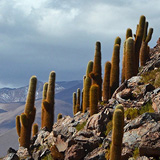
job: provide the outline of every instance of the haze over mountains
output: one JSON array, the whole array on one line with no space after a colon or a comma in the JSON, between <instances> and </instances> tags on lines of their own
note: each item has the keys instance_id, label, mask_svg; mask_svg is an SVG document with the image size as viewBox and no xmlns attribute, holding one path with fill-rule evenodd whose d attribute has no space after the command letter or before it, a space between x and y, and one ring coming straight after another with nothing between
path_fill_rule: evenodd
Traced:
<instances>
[{"instance_id":1,"label":"haze over mountains","mask_svg":"<svg viewBox=\"0 0 160 160\"><path fill-rule=\"evenodd\" d=\"M7 154L3 152L7 150L10 146L13 147L17 148L18 144L17 133L12 132L16 132L15 127L15 120L16 116L21 114L23 112L27 94L28 89L28 85L23 87L17 88L4 88L0 89L0 146L3 142L3 147L4 148L0 147L0 157ZM73 92L76 92L77 88L78 88L82 89L83 83L83 81L79 80L75 81L70 81L56 82L55 93L55 121L58 113L62 113L62 115L68 115L72 116L72 96ZM39 124L40 127L41 121L41 101L43 89L43 82L38 81L40 82L37 83L36 98L35 104L36 108L36 117L35 122ZM12 141L10 144L10 137L12 137Z\"/></svg>"}]
</instances>

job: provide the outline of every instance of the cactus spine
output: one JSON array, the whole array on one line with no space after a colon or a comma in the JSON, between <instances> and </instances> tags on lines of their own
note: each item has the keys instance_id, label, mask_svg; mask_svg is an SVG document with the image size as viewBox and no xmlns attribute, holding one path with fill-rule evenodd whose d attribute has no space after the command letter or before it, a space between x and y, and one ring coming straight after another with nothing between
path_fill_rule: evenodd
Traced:
<instances>
[{"instance_id":1,"label":"cactus spine","mask_svg":"<svg viewBox=\"0 0 160 160\"><path fill-rule=\"evenodd\" d=\"M135 71L133 65L134 67L134 56L135 58L134 54L135 56L134 50L135 46L134 45L134 41L132 37L131 37L127 39L126 42L126 48L125 63L125 69L126 67L125 72L125 79L128 79L132 77L133 76L134 76Z\"/></svg>"},{"instance_id":2,"label":"cactus spine","mask_svg":"<svg viewBox=\"0 0 160 160\"><path fill-rule=\"evenodd\" d=\"M119 44L117 44L115 45L114 46L112 57L111 66L110 81L110 85L111 93L110 98L114 92L119 86L119 54L120 48Z\"/></svg>"},{"instance_id":3,"label":"cactus spine","mask_svg":"<svg viewBox=\"0 0 160 160\"><path fill-rule=\"evenodd\" d=\"M42 109L44 113L43 112L43 117L42 128L45 127L46 127L48 131L51 131L52 129L54 118L54 104L55 88L55 77L56 75L54 71L52 71L51 73L50 71L48 86L46 95L47 95L45 100L42 101Z\"/></svg>"},{"instance_id":4,"label":"cactus spine","mask_svg":"<svg viewBox=\"0 0 160 160\"><path fill-rule=\"evenodd\" d=\"M101 64L101 46L100 42L96 42L95 53L93 66L93 70L90 74L90 76L92 79L92 84L97 84L99 86L98 95L98 97L99 95L98 100L101 101L102 93L101 94L102 88L102 82L101 71L102 73Z\"/></svg>"},{"instance_id":5,"label":"cactus spine","mask_svg":"<svg viewBox=\"0 0 160 160\"><path fill-rule=\"evenodd\" d=\"M150 28L147 36L148 22L147 23L146 21L145 26L144 32L143 39L140 51L140 58L141 66L144 66L148 58L149 51L148 48L148 43L151 39L153 32L153 28Z\"/></svg>"},{"instance_id":6,"label":"cactus spine","mask_svg":"<svg viewBox=\"0 0 160 160\"><path fill-rule=\"evenodd\" d=\"M122 107L122 105L120 109L119 107L115 109L113 116L113 123L112 136L112 140L110 154L110 160L118 160L118 159L120 160L121 158L122 142L123 136L124 118L124 113Z\"/></svg>"},{"instance_id":7,"label":"cactus spine","mask_svg":"<svg viewBox=\"0 0 160 160\"><path fill-rule=\"evenodd\" d=\"M140 18L139 23L137 26L136 36L135 37L135 74L139 73L138 72L139 62L139 54L141 46L143 35L144 34L145 22L146 19L144 15L143 14Z\"/></svg>"},{"instance_id":8,"label":"cactus spine","mask_svg":"<svg viewBox=\"0 0 160 160\"><path fill-rule=\"evenodd\" d=\"M99 89L99 86L95 84L93 84L90 89L90 108L89 106L90 110L90 116L92 116L94 114L98 113L98 97L99 91L98 93Z\"/></svg>"},{"instance_id":9,"label":"cactus spine","mask_svg":"<svg viewBox=\"0 0 160 160\"><path fill-rule=\"evenodd\" d=\"M105 64L104 81L103 79L103 101L106 102L108 101L110 97L109 98L110 94L110 78L111 64L108 60Z\"/></svg>"},{"instance_id":10,"label":"cactus spine","mask_svg":"<svg viewBox=\"0 0 160 160\"><path fill-rule=\"evenodd\" d=\"M35 136L38 132L38 124L36 123L34 123L32 129L32 136Z\"/></svg>"},{"instance_id":11,"label":"cactus spine","mask_svg":"<svg viewBox=\"0 0 160 160\"><path fill-rule=\"evenodd\" d=\"M36 90L37 78L34 76L32 76L30 80L29 86L28 93L25 106L24 113L23 113L19 116L16 117L16 126L17 132L19 136L20 147L21 146L27 148L29 148L31 135L32 124L33 124L35 118L36 108L34 107L35 97Z\"/></svg>"}]
</instances>

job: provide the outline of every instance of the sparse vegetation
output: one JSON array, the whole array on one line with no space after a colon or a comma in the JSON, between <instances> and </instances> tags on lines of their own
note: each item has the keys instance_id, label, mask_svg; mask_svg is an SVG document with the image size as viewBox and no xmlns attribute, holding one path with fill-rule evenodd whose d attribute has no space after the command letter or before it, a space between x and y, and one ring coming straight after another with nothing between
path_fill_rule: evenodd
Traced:
<instances>
[{"instance_id":1,"label":"sparse vegetation","mask_svg":"<svg viewBox=\"0 0 160 160\"><path fill-rule=\"evenodd\" d=\"M143 82L145 84L149 83L153 85L153 86L157 88L158 87L160 87L160 75L159 77L160 72L160 68L156 69L155 69L142 75L142 79L141 82Z\"/></svg>"},{"instance_id":2,"label":"sparse vegetation","mask_svg":"<svg viewBox=\"0 0 160 160\"><path fill-rule=\"evenodd\" d=\"M133 157L136 159L139 155L139 148L135 148L135 150L133 152Z\"/></svg>"},{"instance_id":3,"label":"sparse vegetation","mask_svg":"<svg viewBox=\"0 0 160 160\"><path fill-rule=\"evenodd\" d=\"M142 114L147 112L151 113L155 112L154 111L152 107L152 102L150 101L148 101L145 105L140 107L141 108L128 108L125 112L124 114L127 119L130 120L131 118L131 120L139 116L139 115L143 115Z\"/></svg>"},{"instance_id":4,"label":"sparse vegetation","mask_svg":"<svg viewBox=\"0 0 160 160\"><path fill-rule=\"evenodd\" d=\"M109 121L106 126L106 130L105 135L107 136L112 129L112 121Z\"/></svg>"},{"instance_id":5,"label":"sparse vegetation","mask_svg":"<svg viewBox=\"0 0 160 160\"><path fill-rule=\"evenodd\" d=\"M86 124L88 122L86 121L82 123L80 123L75 127L77 130L78 131L82 130Z\"/></svg>"}]
</instances>

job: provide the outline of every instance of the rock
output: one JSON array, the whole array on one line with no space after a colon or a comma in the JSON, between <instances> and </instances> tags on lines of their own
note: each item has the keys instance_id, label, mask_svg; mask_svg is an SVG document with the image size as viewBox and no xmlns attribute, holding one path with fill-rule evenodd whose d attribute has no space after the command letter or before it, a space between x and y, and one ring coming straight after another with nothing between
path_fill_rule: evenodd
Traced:
<instances>
[{"instance_id":1,"label":"rock","mask_svg":"<svg viewBox=\"0 0 160 160\"><path fill-rule=\"evenodd\" d=\"M125 89L124 90L120 92L120 97L123 99L132 99L132 92L130 91L133 91L129 88Z\"/></svg>"},{"instance_id":2,"label":"rock","mask_svg":"<svg viewBox=\"0 0 160 160\"><path fill-rule=\"evenodd\" d=\"M21 159L22 157L22 159L27 157L31 157L27 148L21 147L20 146L17 152L17 154Z\"/></svg>"},{"instance_id":3,"label":"rock","mask_svg":"<svg viewBox=\"0 0 160 160\"><path fill-rule=\"evenodd\" d=\"M144 156L140 157L139 157L135 160L150 160L148 157Z\"/></svg>"},{"instance_id":4,"label":"rock","mask_svg":"<svg viewBox=\"0 0 160 160\"><path fill-rule=\"evenodd\" d=\"M88 156L85 156L84 160L106 160L105 155L105 149L101 148L100 149L99 147L95 149L91 152L86 155Z\"/></svg>"},{"instance_id":5,"label":"rock","mask_svg":"<svg viewBox=\"0 0 160 160\"><path fill-rule=\"evenodd\" d=\"M5 157L4 156L3 160L19 160L19 157L15 154L17 153L10 153Z\"/></svg>"},{"instance_id":6,"label":"rock","mask_svg":"<svg viewBox=\"0 0 160 160\"><path fill-rule=\"evenodd\" d=\"M85 151L82 144L81 143L79 144L75 144L70 147L70 149L69 147L65 153L65 159L63 160L81 160L85 155Z\"/></svg>"},{"instance_id":7,"label":"rock","mask_svg":"<svg viewBox=\"0 0 160 160\"><path fill-rule=\"evenodd\" d=\"M140 151L142 156L145 155L147 155L147 153L150 155L154 152L160 153L158 145L160 146L160 142L158 138L155 137L155 139L150 137L150 138L145 137L148 135L156 135L157 131L158 133L160 129L160 115L155 113L144 113L144 114L136 118L126 125L124 128L123 144L122 157L126 157L124 159L129 157L130 154L131 156L135 148L137 148L141 146L141 151ZM150 151L144 153L145 148L146 150L149 149L151 150ZM151 149L150 148L151 148L152 145L155 148ZM154 141L156 138L156 142Z\"/></svg>"},{"instance_id":8,"label":"rock","mask_svg":"<svg viewBox=\"0 0 160 160\"><path fill-rule=\"evenodd\" d=\"M145 84L144 93L145 94L148 92L150 92L154 90L155 88L153 85L149 84L147 84L146 86Z\"/></svg>"},{"instance_id":9,"label":"rock","mask_svg":"<svg viewBox=\"0 0 160 160\"><path fill-rule=\"evenodd\" d=\"M63 154L59 152L58 147L57 149L56 145L53 145L53 147L52 145L50 149L52 157L54 160L63 160L64 158Z\"/></svg>"},{"instance_id":10,"label":"rock","mask_svg":"<svg viewBox=\"0 0 160 160\"><path fill-rule=\"evenodd\" d=\"M16 153L18 152L14 149L10 147L7 152L8 154L11 153Z\"/></svg>"},{"instance_id":11,"label":"rock","mask_svg":"<svg viewBox=\"0 0 160 160\"><path fill-rule=\"evenodd\" d=\"M142 140L140 145L139 148L140 155L142 156L146 155L144 156L155 157L160 157L160 131L159 133L160 128L160 124L157 126L156 126L154 130L155 130L155 131L147 133L147 134L142 137Z\"/></svg>"},{"instance_id":12,"label":"rock","mask_svg":"<svg viewBox=\"0 0 160 160\"><path fill-rule=\"evenodd\" d=\"M96 114L95 114L89 118L85 127L85 129L92 130L92 132L96 134L98 136L103 136L104 134L105 129L106 131L106 125L103 124L106 124L112 119L113 109L107 109L106 107L106 109L101 112L100 112Z\"/></svg>"},{"instance_id":13,"label":"rock","mask_svg":"<svg viewBox=\"0 0 160 160\"><path fill-rule=\"evenodd\" d=\"M157 93L159 94L155 96L152 100L152 108L153 108L155 112L160 113L160 93Z\"/></svg>"},{"instance_id":14,"label":"rock","mask_svg":"<svg viewBox=\"0 0 160 160\"><path fill-rule=\"evenodd\" d=\"M56 143L55 144L59 151L59 152L63 152L67 149L68 143L64 141L62 136L60 135L58 135L56 141Z\"/></svg>"}]
</instances>

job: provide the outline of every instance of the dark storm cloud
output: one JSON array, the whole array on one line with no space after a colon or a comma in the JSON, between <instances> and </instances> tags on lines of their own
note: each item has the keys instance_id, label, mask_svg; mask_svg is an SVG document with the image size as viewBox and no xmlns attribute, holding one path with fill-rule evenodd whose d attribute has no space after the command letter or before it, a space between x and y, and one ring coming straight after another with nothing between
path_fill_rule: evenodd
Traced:
<instances>
[{"instance_id":1,"label":"dark storm cloud","mask_svg":"<svg viewBox=\"0 0 160 160\"><path fill-rule=\"evenodd\" d=\"M26 0L21 1L17 0L13 1L3 0L0 3L0 79L0 86L20 86L28 83L30 76L35 75L40 79L38 80L47 81L50 70L55 70L57 75L57 80L66 80L81 79L85 73L86 67L89 60L94 58L94 51L95 43L98 39L102 45L102 67L106 61L111 60L114 39L119 35L122 39L122 44L124 39L126 30L129 26L135 33L136 26L139 20L140 15L144 14L149 22L149 27L154 27L154 32L151 44L152 48L154 46L159 36L159 9L158 7L160 2L155 1L144 3L146 1L122 1L112 0L114 1L96 0L89 1L69 0L71 1L63 0L34 0L36 1Z\"/></svg>"}]
</instances>

